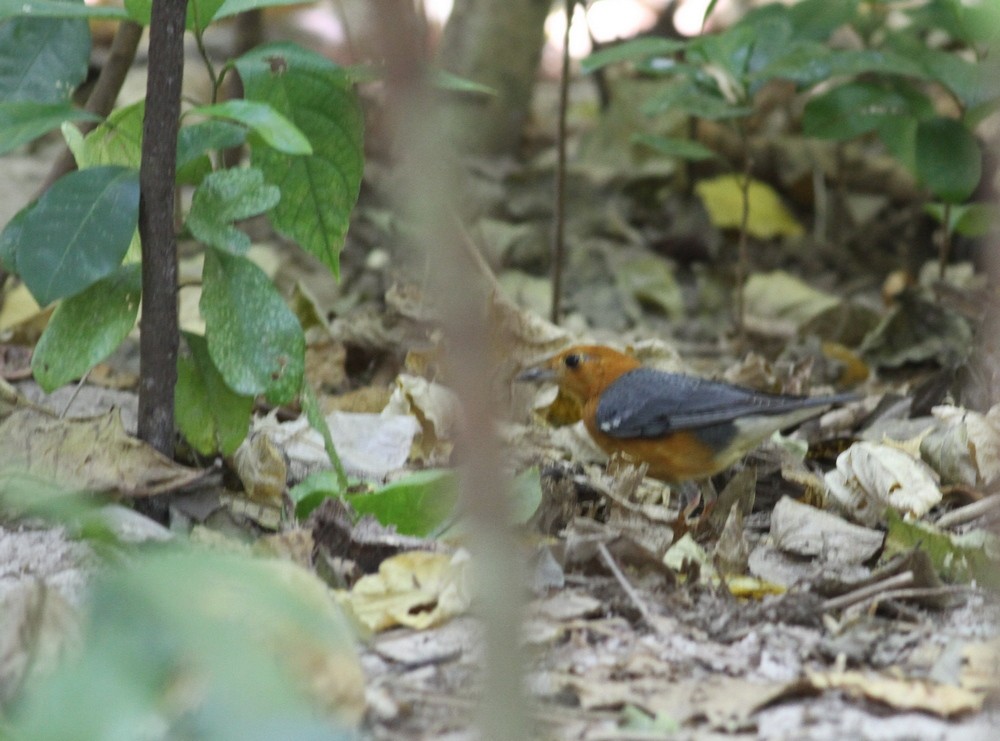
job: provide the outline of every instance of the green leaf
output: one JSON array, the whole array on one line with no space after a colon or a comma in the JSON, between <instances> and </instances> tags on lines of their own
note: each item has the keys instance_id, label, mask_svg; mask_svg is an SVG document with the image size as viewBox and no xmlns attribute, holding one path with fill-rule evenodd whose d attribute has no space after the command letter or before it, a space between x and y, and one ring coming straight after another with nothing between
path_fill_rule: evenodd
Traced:
<instances>
[{"instance_id":1,"label":"green leaf","mask_svg":"<svg viewBox=\"0 0 1000 741\"><path fill-rule=\"evenodd\" d=\"M73 91L85 78L89 62L90 46L89 26L85 20L65 20L21 17L0 24L0 100L5 102L28 101L39 103L61 103L69 100Z\"/></svg>"},{"instance_id":2,"label":"green leaf","mask_svg":"<svg viewBox=\"0 0 1000 741\"><path fill-rule=\"evenodd\" d=\"M318 739L344 741L354 738L348 718L363 709L350 698L363 690L364 676L356 656L355 637L321 580L290 562L213 553L208 550L181 551L169 546L129 555L127 564L111 564L101 568L88 592L87 618L74 660L55 664L51 673L30 684L4 719L5 739L128 739L151 738L262 741L269 739ZM318 713L316 686L338 688L322 694L323 714ZM178 681L196 682L178 699Z\"/></svg>"},{"instance_id":3,"label":"green leaf","mask_svg":"<svg viewBox=\"0 0 1000 741\"><path fill-rule=\"evenodd\" d=\"M720 120L750 115L754 110L750 107L729 103L718 91L702 91L692 83L686 82L668 88L658 95L651 96L642 107L643 114L652 115L677 111L693 115L697 117L712 120Z\"/></svg>"},{"instance_id":4,"label":"green leaf","mask_svg":"<svg viewBox=\"0 0 1000 741\"><path fill-rule=\"evenodd\" d=\"M89 5L71 0L0 0L0 22L12 18L30 18L41 19L45 18L60 19L91 19L128 20L128 14L124 9L106 5Z\"/></svg>"},{"instance_id":5,"label":"green leaf","mask_svg":"<svg viewBox=\"0 0 1000 741\"><path fill-rule=\"evenodd\" d=\"M293 399L301 387L304 369L305 339L297 319L262 270L248 259L211 248L206 252L200 308L206 324L206 336L211 357L229 387L239 394L251 396L265 394L271 403L287 403Z\"/></svg>"},{"instance_id":6,"label":"green leaf","mask_svg":"<svg viewBox=\"0 0 1000 741\"><path fill-rule=\"evenodd\" d=\"M97 167L71 173L59 179L17 222L14 261L19 273L38 302L43 306L57 299L74 295L113 272L122 261L137 224L139 196L138 172L120 167ZM0 244L4 243L5 237L0 234Z\"/></svg>"},{"instance_id":7,"label":"green leaf","mask_svg":"<svg viewBox=\"0 0 1000 741\"><path fill-rule=\"evenodd\" d=\"M455 92L470 93L494 97L498 95L498 91L494 88L459 76L445 70L436 69L432 71L432 79L434 84L441 89Z\"/></svg>"},{"instance_id":8,"label":"green leaf","mask_svg":"<svg viewBox=\"0 0 1000 741\"><path fill-rule=\"evenodd\" d=\"M766 28L768 24L741 23L730 28L723 32L699 37L690 43L687 58L690 63L713 69L717 73L723 73L735 81L744 81L753 68L751 61L761 28ZM790 32L790 26L785 19L786 37ZM771 43L765 40L764 47L769 48ZM767 29L767 36L771 37L772 29Z\"/></svg>"},{"instance_id":9,"label":"green leaf","mask_svg":"<svg viewBox=\"0 0 1000 741\"><path fill-rule=\"evenodd\" d=\"M216 16L224 0L188 0L185 22L185 29L189 31L203 31ZM125 9L129 17L137 23L147 27L150 23L152 4L153 0L124 0Z\"/></svg>"},{"instance_id":10,"label":"green leaf","mask_svg":"<svg viewBox=\"0 0 1000 741\"><path fill-rule=\"evenodd\" d=\"M542 501L542 494L540 474L538 467L532 467L520 473L514 480L512 484L512 522L517 525L524 525L533 517Z\"/></svg>"},{"instance_id":11,"label":"green leaf","mask_svg":"<svg viewBox=\"0 0 1000 741\"><path fill-rule=\"evenodd\" d=\"M100 120L95 115L73 107L71 103L39 103L27 101L0 102L0 155L8 152L23 144L33 140L58 127L65 121L88 120Z\"/></svg>"},{"instance_id":12,"label":"green leaf","mask_svg":"<svg viewBox=\"0 0 1000 741\"><path fill-rule=\"evenodd\" d=\"M589 74L608 65L623 62L645 61L652 57L671 55L686 48L689 42L657 37L642 37L619 43L591 54L581 61L581 71L585 74Z\"/></svg>"},{"instance_id":13,"label":"green leaf","mask_svg":"<svg viewBox=\"0 0 1000 741\"><path fill-rule=\"evenodd\" d=\"M144 111L144 101L138 102L115 110L108 118L85 137L81 147L72 147L78 166L82 169L102 165L116 165L138 170L141 162L141 146Z\"/></svg>"},{"instance_id":14,"label":"green leaf","mask_svg":"<svg viewBox=\"0 0 1000 741\"><path fill-rule=\"evenodd\" d=\"M47 393L83 375L95 365L109 356L127 336L135 324L141 295L141 269L139 264L124 265L78 294L65 300L57 307L36 346L31 363L36 381Z\"/></svg>"},{"instance_id":15,"label":"green leaf","mask_svg":"<svg viewBox=\"0 0 1000 741\"><path fill-rule=\"evenodd\" d=\"M921 76L937 81L943 85L960 100L965 108L975 107L1000 95L1000 85L993 67L983 63L976 63L965 59L957 53L929 47L924 39L901 33L891 36L889 42L900 58L905 58L918 67Z\"/></svg>"},{"instance_id":16,"label":"green leaf","mask_svg":"<svg viewBox=\"0 0 1000 741\"><path fill-rule=\"evenodd\" d=\"M788 17L791 23L795 38L820 42L826 41L832 32L851 21L857 11L859 0L838 0L834 3L827 0L800 0L788 8Z\"/></svg>"},{"instance_id":17,"label":"green leaf","mask_svg":"<svg viewBox=\"0 0 1000 741\"><path fill-rule=\"evenodd\" d=\"M686 160L697 161L715 158L717 154L700 143L687 139L678 138L647 134L636 134L631 138L635 142L648 147L665 156L680 158Z\"/></svg>"},{"instance_id":18,"label":"green leaf","mask_svg":"<svg viewBox=\"0 0 1000 741\"><path fill-rule=\"evenodd\" d=\"M896 117L886 117L879 121L877 127L878 136L889 151L898 161L912 173L916 173L916 137L919 120L913 117L900 116Z\"/></svg>"},{"instance_id":19,"label":"green leaf","mask_svg":"<svg viewBox=\"0 0 1000 741\"><path fill-rule=\"evenodd\" d=\"M363 169L363 125L360 107L346 73L324 58L290 44L270 44L256 48L235 62L248 98L267 103L291 120L307 137L313 148L313 155L291 159L268 147L252 147L252 163L263 171L266 179L280 187L283 198L269 214L275 227L322 261L335 275L339 275L339 256L349 224L350 215L358 197Z\"/></svg>"},{"instance_id":20,"label":"green leaf","mask_svg":"<svg viewBox=\"0 0 1000 741\"><path fill-rule=\"evenodd\" d=\"M982 170L982 154L974 135L961 123L953 119L938 117L919 122L916 138L916 172L921 181L941 200L959 204L971 196L979 182Z\"/></svg>"},{"instance_id":21,"label":"green leaf","mask_svg":"<svg viewBox=\"0 0 1000 741\"><path fill-rule=\"evenodd\" d=\"M207 152L241 146L246 140L247 130L242 126L219 120L210 120L180 128L178 135L177 158L177 182L185 184L198 184L213 168L206 154Z\"/></svg>"},{"instance_id":22,"label":"green leaf","mask_svg":"<svg viewBox=\"0 0 1000 741\"><path fill-rule=\"evenodd\" d=\"M214 19L218 20L236 15L247 11L261 8L276 7L301 4L301 0L225 0L219 10L215 15Z\"/></svg>"},{"instance_id":23,"label":"green leaf","mask_svg":"<svg viewBox=\"0 0 1000 741\"><path fill-rule=\"evenodd\" d=\"M868 83L849 83L833 89L810 100L805 107L802 124L804 133L809 136L833 139L850 139L874 130L887 119L899 117L920 117L932 110L926 98L908 89L891 89Z\"/></svg>"},{"instance_id":24,"label":"green leaf","mask_svg":"<svg viewBox=\"0 0 1000 741\"><path fill-rule=\"evenodd\" d=\"M995 589L1000 588L1000 580L996 562L987 555L987 548L995 553L999 544L996 536L981 530L959 535L953 535L938 528L930 523L919 521L908 522L891 508L887 513L888 529L886 536L884 558L913 549L919 549L928 555L938 576L949 583L966 582L974 579Z\"/></svg>"},{"instance_id":25,"label":"green leaf","mask_svg":"<svg viewBox=\"0 0 1000 741\"><path fill-rule=\"evenodd\" d=\"M458 494L457 481L453 470L433 469L418 472L393 482L372 493L348 494L344 497L360 515L371 514L384 525L394 525L400 533L425 538L443 525L453 514Z\"/></svg>"},{"instance_id":26,"label":"green leaf","mask_svg":"<svg viewBox=\"0 0 1000 741\"><path fill-rule=\"evenodd\" d=\"M930 203L925 206L925 211L941 223L945 222L946 207L950 205L950 217L945 227L949 232L972 238L982 237L988 234L996 225L1000 224L1000 207L994 204L978 203L953 205L938 203Z\"/></svg>"},{"instance_id":27,"label":"green leaf","mask_svg":"<svg viewBox=\"0 0 1000 741\"><path fill-rule=\"evenodd\" d=\"M234 147L242 145L246 139L246 128L223 121L210 120L183 127L179 130L178 137L177 160L178 169L182 167L208 151Z\"/></svg>"},{"instance_id":28,"label":"green leaf","mask_svg":"<svg viewBox=\"0 0 1000 741\"><path fill-rule=\"evenodd\" d=\"M281 194L277 187L265 184L262 173L254 168L233 168L209 174L195 191L186 224L196 238L206 244L236 254L244 254L249 250L251 243L247 235L233 226L232 222L252 217L270 209L280 200Z\"/></svg>"},{"instance_id":29,"label":"green leaf","mask_svg":"<svg viewBox=\"0 0 1000 741\"><path fill-rule=\"evenodd\" d=\"M347 490L334 470L327 469L313 472L289 491L289 496L294 505L296 518L301 521L307 518L324 500L343 496Z\"/></svg>"},{"instance_id":30,"label":"green leaf","mask_svg":"<svg viewBox=\"0 0 1000 741\"><path fill-rule=\"evenodd\" d=\"M204 455L220 454L226 456L233 454L247 435L254 402L254 397L237 394L228 387L212 361L204 337L184 332L185 340L191 355L178 357L178 377L175 400L175 409L178 427L185 438L195 450Z\"/></svg>"},{"instance_id":31,"label":"green leaf","mask_svg":"<svg viewBox=\"0 0 1000 741\"><path fill-rule=\"evenodd\" d=\"M269 146L280 152L292 155L310 155L313 151L308 139L292 122L268 104L249 100L230 100L222 103L196 107L190 112L194 114L237 121L251 129Z\"/></svg>"},{"instance_id":32,"label":"green leaf","mask_svg":"<svg viewBox=\"0 0 1000 741\"><path fill-rule=\"evenodd\" d=\"M0 265L9 272L18 273L16 262L18 244L20 243L25 221L34 204L32 203L20 210L8 223L0 234Z\"/></svg>"}]
</instances>

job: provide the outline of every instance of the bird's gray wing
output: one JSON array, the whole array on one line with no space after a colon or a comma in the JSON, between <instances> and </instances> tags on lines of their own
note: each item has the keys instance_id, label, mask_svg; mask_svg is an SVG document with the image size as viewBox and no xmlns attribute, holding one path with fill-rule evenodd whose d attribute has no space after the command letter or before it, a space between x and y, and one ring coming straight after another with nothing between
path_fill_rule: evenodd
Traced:
<instances>
[{"instance_id":1,"label":"bird's gray wing","mask_svg":"<svg viewBox=\"0 0 1000 741\"><path fill-rule=\"evenodd\" d=\"M829 397L803 397L767 394L721 382L646 368L639 368L624 374L611 384L602 394L596 410L596 425L601 432L614 438L655 438L681 429L698 429L732 422L741 417L756 414L777 414L805 407L825 405L853 398L848 395Z\"/></svg>"}]
</instances>

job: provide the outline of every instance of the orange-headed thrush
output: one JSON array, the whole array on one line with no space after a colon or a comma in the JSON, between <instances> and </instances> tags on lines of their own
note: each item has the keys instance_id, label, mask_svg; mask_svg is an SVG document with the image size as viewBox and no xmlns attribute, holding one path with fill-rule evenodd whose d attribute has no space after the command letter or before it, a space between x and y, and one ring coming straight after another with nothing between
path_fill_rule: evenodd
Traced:
<instances>
[{"instance_id":1,"label":"orange-headed thrush","mask_svg":"<svg viewBox=\"0 0 1000 741\"><path fill-rule=\"evenodd\" d=\"M593 440L608 454L620 452L649 465L649 475L668 481L706 478L731 465L776 431L794 425L823 411L824 407L856 399L855 394L809 397L765 393L726 383L643 367L637 359L606 347L581 345L569 348L522 372L516 381L554 381L564 393L581 402L583 422Z\"/></svg>"}]
</instances>

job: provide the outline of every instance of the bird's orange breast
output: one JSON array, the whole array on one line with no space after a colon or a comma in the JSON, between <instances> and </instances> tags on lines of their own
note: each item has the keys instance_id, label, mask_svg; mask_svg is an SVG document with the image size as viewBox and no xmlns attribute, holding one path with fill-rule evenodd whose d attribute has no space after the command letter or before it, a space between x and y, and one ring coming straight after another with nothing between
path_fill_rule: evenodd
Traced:
<instances>
[{"instance_id":1,"label":"bird's orange breast","mask_svg":"<svg viewBox=\"0 0 1000 741\"><path fill-rule=\"evenodd\" d=\"M691 431L677 431L658 438L616 438L605 434L597 428L593 411L586 408L589 404L585 408L583 418L589 434L607 454L622 453L649 465L648 474L661 480L672 481L701 478L712 475L726 466L717 460L714 449Z\"/></svg>"}]
</instances>

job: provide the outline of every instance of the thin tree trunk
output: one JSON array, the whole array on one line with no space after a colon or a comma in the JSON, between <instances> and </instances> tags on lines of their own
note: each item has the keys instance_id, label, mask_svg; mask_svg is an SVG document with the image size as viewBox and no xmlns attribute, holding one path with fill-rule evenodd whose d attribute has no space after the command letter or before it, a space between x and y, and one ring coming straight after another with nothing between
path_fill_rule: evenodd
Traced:
<instances>
[{"instance_id":1,"label":"thin tree trunk","mask_svg":"<svg viewBox=\"0 0 1000 741\"><path fill-rule=\"evenodd\" d=\"M174 444L174 393L176 381L179 338L177 299L177 262L174 223L176 152L184 55L183 36L187 0L154 0L150 28L149 66L140 176L141 188L139 226L142 243L142 315L140 343L139 436L165 455L172 456Z\"/></svg>"}]
</instances>

